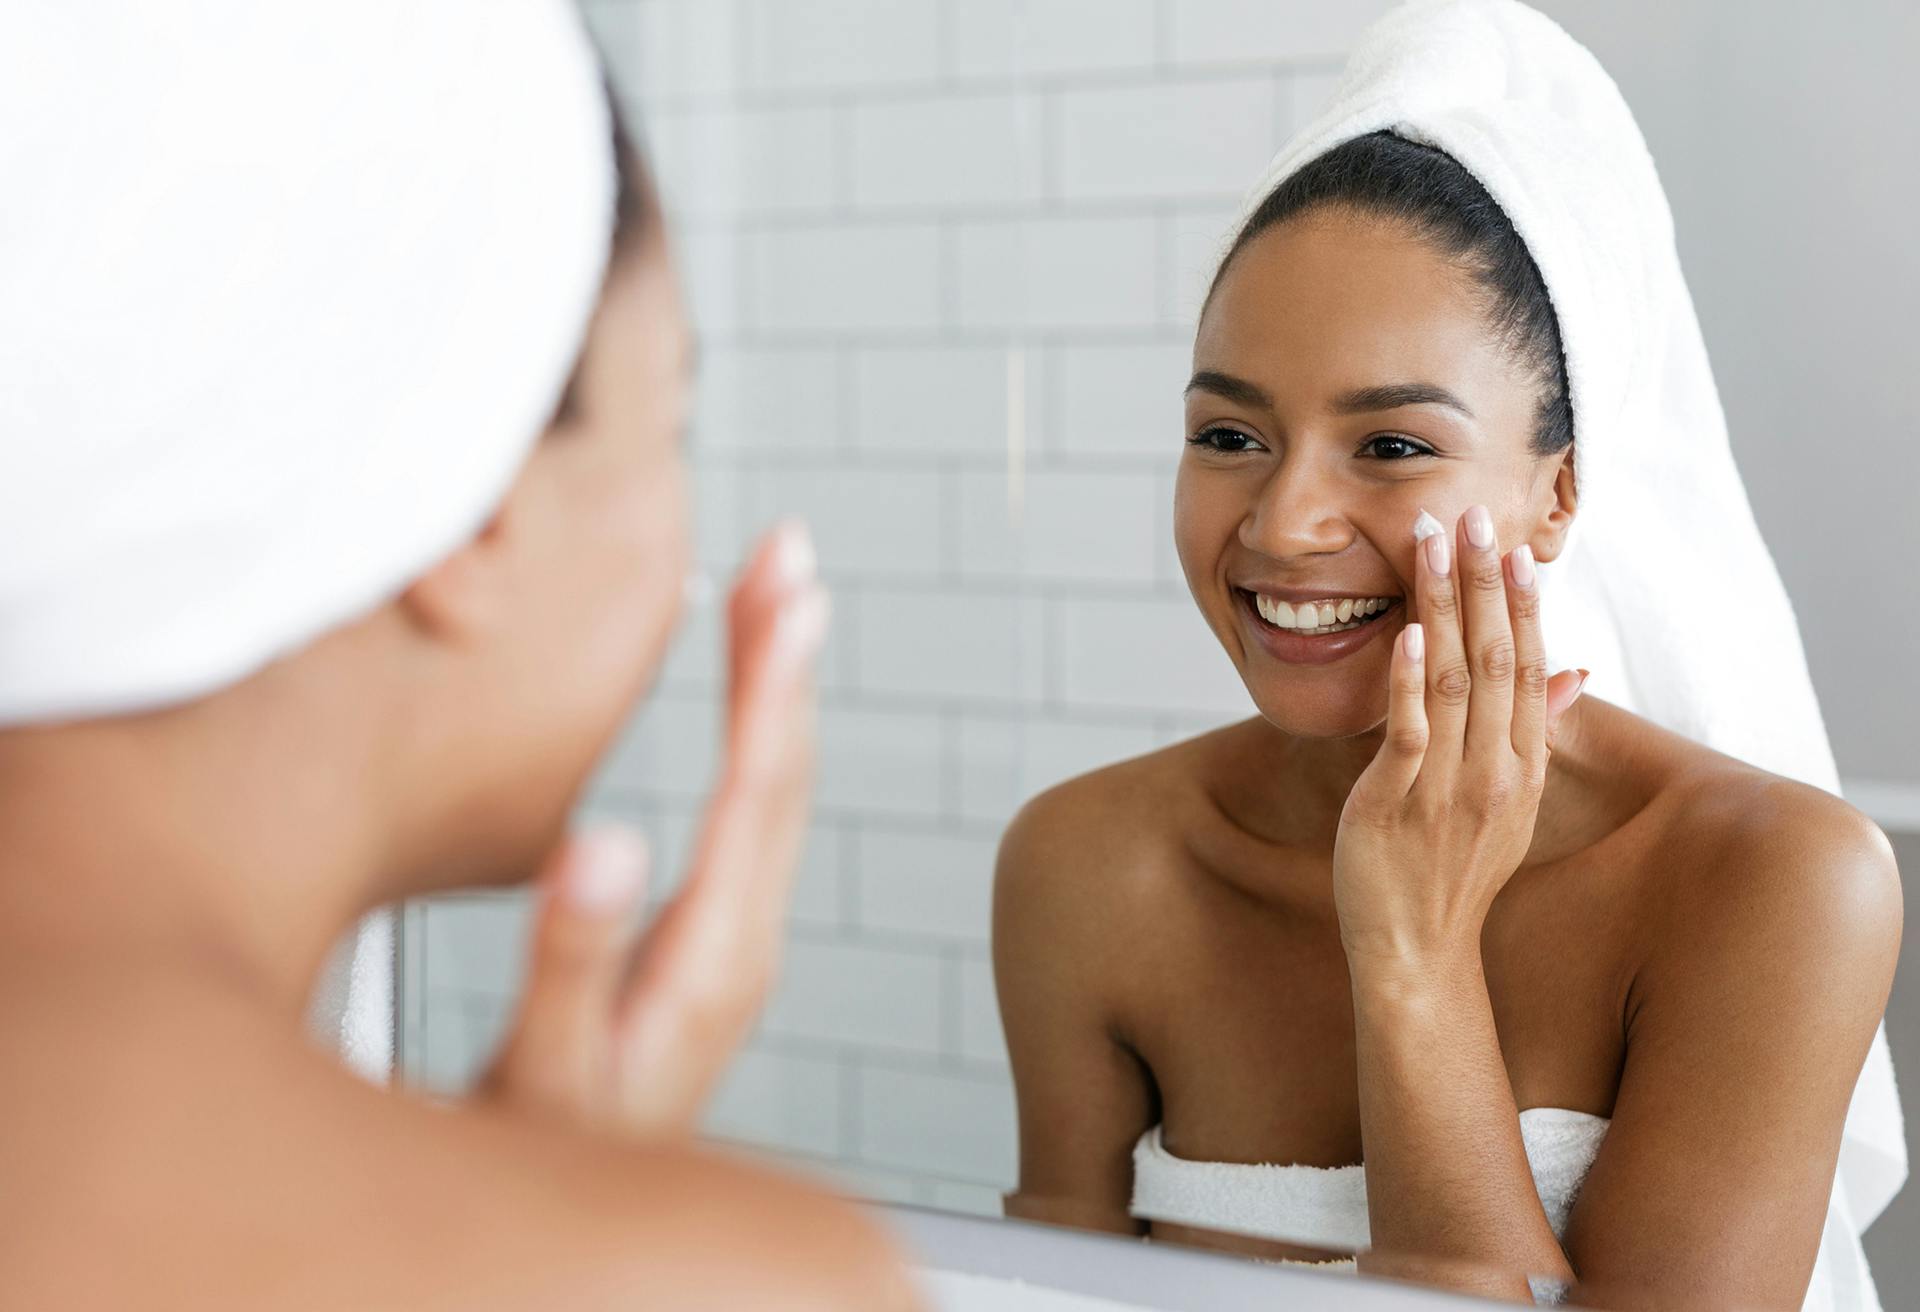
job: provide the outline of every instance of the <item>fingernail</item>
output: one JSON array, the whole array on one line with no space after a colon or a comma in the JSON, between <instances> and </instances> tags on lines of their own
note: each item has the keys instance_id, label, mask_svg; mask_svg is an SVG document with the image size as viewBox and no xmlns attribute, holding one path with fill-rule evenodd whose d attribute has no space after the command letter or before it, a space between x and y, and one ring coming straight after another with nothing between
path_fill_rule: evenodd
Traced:
<instances>
[{"instance_id":1,"label":"fingernail","mask_svg":"<svg viewBox=\"0 0 1920 1312\"><path fill-rule=\"evenodd\" d=\"M1422 625L1417 622L1407 624L1403 632L1403 646L1406 658L1416 661L1422 659L1424 648L1424 639Z\"/></svg>"},{"instance_id":2,"label":"fingernail","mask_svg":"<svg viewBox=\"0 0 1920 1312\"><path fill-rule=\"evenodd\" d=\"M1469 543L1477 549L1483 550L1491 548L1494 543L1494 532L1490 514L1484 505L1475 505L1466 512L1466 529Z\"/></svg>"},{"instance_id":3,"label":"fingernail","mask_svg":"<svg viewBox=\"0 0 1920 1312\"><path fill-rule=\"evenodd\" d=\"M1448 545L1448 535L1443 531L1429 537L1424 541L1430 570L1437 576L1447 576L1450 563L1450 555Z\"/></svg>"},{"instance_id":4,"label":"fingernail","mask_svg":"<svg viewBox=\"0 0 1920 1312\"><path fill-rule=\"evenodd\" d=\"M1583 668L1576 667L1577 671L1582 677L1576 687L1573 697L1569 702L1569 706L1580 697L1590 676L1590 671Z\"/></svg>"},{"instance_id":5,"label":"fingernail","mask_svg":"<svg viewBox=\"0 0 1920 1312\"><path fill-rule=\"evenodd\" d=\"M776 659L783 663L797 663L812 659L823 644L830 617L830 598L824 586L812 585L799 595L786 602L777 621L773 642Z\"/></svg>"},{"instance_id":6,"label":"fingernail","mask_svg":"<svg viewBox=\"0 0 1920 1312\"><path fill-rule=\"evenodd\" d=\"M597 827L575 838L562 885L569 904L588 914L604 914L627 909L637 898L646 878L648 853L644 838L634 830L615 825Z\"/></svg>"},{"instance_id":7,"label":"fingernail","mask_svg":"<svg viewBox=\"0 0 1920 1312\"><path fill-rule=\"evenodd\" d=\"M1529 545L1523 543L1515 548L1511 554L1513 576L1517 585L1524 588L1533 588L1536 578L1535 564Z\"/></svg>"},{"instance_id":8,"label":"fingernail","mask_svg":"<svg viewBox=\"0 0 1920 1312\"><path fill-rule=\"evenodd\" d=\"M1444 533L1444 525L1422 507L1413 526L1413 536L1417 543L1435 534Z\"/></svg>"},{"instance_id":9,"label":"fingernail","mask_svg":"<svg viewBox=\"0 0 1920 1312\"><path fill-rule=\"evenodd\" d=\"M796 517L783 520L777 527L776 570L780 578L791 586L797 587L812 580L817 572L817 559L809 528L805 521Z\"/></svg>"}]
</instances>

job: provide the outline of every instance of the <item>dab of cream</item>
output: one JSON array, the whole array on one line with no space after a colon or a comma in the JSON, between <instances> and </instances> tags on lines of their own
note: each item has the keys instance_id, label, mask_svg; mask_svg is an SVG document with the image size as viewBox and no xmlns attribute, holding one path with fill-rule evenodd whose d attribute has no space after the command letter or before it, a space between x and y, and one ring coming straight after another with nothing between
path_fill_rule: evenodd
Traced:
<instances>
[{"instance_id":1,"label":"dab of cream","mask_svg":"<svg viewBox=\"0 0 1920 1312\"><path fill-rule=\"evenodd\" d=\"M1416 543L1424 541L1427 537L1444 532L1444 526L1423 508L1413 524L1413 535Z\"/></svg>"}]
</instances>

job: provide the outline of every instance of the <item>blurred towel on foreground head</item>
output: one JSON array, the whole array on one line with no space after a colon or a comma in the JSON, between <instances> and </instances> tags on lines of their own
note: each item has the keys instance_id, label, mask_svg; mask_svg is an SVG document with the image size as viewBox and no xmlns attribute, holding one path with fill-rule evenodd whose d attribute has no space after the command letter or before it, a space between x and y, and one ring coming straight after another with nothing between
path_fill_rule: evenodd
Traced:
<instances>
[{"instance_id":1,"label":"blurred towel on foreground head","mask_svg":"<svg viewBox=\"0 0 1920 1312\"><path fill-rule=\"evenodd\" d=\"M1562 558L1541 566L1543 621L1552 667L1587 666L1595 693L1721 752L1838 794L1838 775L1788 597L1749 507L1674 240L1672 218L1652 160L1626 102L1595 58L1549 19L1515 0L1416 0L1382 17L1362 38L1328 109L1289 142L1248 197L1242 222L1287 175L1344 141L1381 129L1444 150L1472 173L1505 210L1537 262L1558 314L1571 392L1579 510ZM1846 1119L1838 1178L1807 1307L1854 1310L1880 1306L1857 1239L1907 1178L1904 1129L1883 1025L1874 1039Z\"/></svg>"},{"instance_id":2,"label":"blurred towel on foreground head","mask_svg":"<svg viewBox=\"0 0 1920 1312\"><path fill-rule=\"evenodd\" d=\"M544 428L582 344L608 258L615 186L609 122L595 56L567 0L338 0L299 6L243 0L23 0L0 16L0 363L0 727L155 709L218 691L385 601L483 524ZM384 1077L391 1049L391 974L378 920L343 988L322 989L323 1028L351 1038L355 1066Z\"/></svg>"}]
</instances>

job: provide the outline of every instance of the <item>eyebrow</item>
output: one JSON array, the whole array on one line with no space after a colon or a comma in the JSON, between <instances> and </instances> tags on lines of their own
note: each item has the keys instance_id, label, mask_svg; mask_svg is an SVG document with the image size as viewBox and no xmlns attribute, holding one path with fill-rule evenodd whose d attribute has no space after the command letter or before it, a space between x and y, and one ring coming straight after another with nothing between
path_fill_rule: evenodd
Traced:
<instances>
[{"instance_id":1,"label":"eyebrow","mask_svg":"<svg viewBox=\"0 0 1920 1312\"><path fill-rule=\"evenodd\" d=\"M1433 404L1451 408L1467 418L1473 418L1473 412L1464 402L1449 390L1434 384L1422 382L1406 382L1365 387L1345 393L1334 401L1336 411L1343 414L1354 414L1388 410L1414 405Z\"/></svg>"},{"instance_id":2,"label":"eyebrow","mask_svg":"<svg viewBox=\"0 0 1920 1312\"><path fill-rule=\"evenodd\" d=\"M1425 404L1434 404L1451 408L1467 418L1473 418L1473 412L1457 395L1439 385L1422 382L1405 382L1362 387L1342 394L1334 400L1334 411L1343 414L1369 413ZM1273 409L1273 398L1265 389L1248 380L1218 371L1202 370L1195 373L1186 388L1187 392L1204 391L1236 403L1256 408Z\"/></svg>"},{"instance_id":3,"label":"eyebrow","mask_svg":"<svg viewBox=\"0 0 1920 1312\"><path fill-rule=\"evenodd\" d=\"M1254 408L1273 409L1272 396L1262 388L1250 381L1217 371L1203 370L1194 373L1184 392L1205 391L1227 400Z\"/></svg>"}]
</instances>

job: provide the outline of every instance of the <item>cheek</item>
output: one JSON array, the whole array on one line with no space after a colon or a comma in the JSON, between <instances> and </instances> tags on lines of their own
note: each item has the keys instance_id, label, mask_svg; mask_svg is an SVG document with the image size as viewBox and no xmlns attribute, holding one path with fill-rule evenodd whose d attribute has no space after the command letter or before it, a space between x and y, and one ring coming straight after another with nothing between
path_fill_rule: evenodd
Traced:
<instances>
[{"instance_id":1,"label":"cheek","mask_svg":"<svg viewBox=\"0 0 1920 1312\"><path fill-rule=\"evenodd\" d=\"M625 696L632 681L644 677L660 659L681 615L688 564L686 476L677 458L599 470L589 485L581 487L576 521L574 579L566 625L577 637L582 687L604 687L612 695Z\"/></svg>"},{"instance_id":2,"label":"cheek","mask_svg":"<svg viewBox=\"0 0 1920 1312\"><path fill-rule=\"evenodd\" d=\"M1458 498L1457 494L1426 485L1404 489L1388 489L1388 493L1369 503L1356 523L1399 577L1406 593L1412 594L1417 546L1413 530L1423 508L1452 533L1454 524L1470 502Z\"/></svg>"},{"instance_id":3,"label":"cheek","mask_svg":"<svg viewBox=\"0 0 1920 1312\"><path fill-rule=\"evenodd\" d=\"M1177 555L1188 574L1205 573L1229 545L1245 513L1244 497L1235 482L1183 462L1176 476L1172 521Z\"/></svg>"},{"instance_id":4,"label":"cheek","mask_svg":"<svg viewBox=\"0 0 1920 1312\"><path fill-rule=\"evenodd\" d=\"M664 569L680 580L689 564L690 494L684 463L675 455L629 477L622 495L619 516L623 530L618 537L632 567L645 575Z\"/></svg>"},{"instance_id":5,"label":"cheek","mask_svg":"<svg viewBox=\"0 0 1920 1312\"><path fill-rule=\"evenodd\" d=\"M621 491L609 537L617 558L612 564L618 576L617 588L624 594L637 622L650 631L672 629L682 609L687 572L691 566L689 493L685 469L677 455L632 478Z\"/></svg>"}]
</instances>

